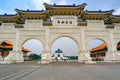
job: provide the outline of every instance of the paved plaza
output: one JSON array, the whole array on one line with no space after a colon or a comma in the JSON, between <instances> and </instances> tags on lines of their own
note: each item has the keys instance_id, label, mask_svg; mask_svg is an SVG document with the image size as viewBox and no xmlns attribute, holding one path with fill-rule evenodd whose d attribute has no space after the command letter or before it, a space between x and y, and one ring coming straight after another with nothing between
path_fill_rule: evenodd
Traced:
<instances>
[{"instance_id":1,"label":"paved plaza","mask_svg":"<svg viewBox=\"0 0 120 80\"><path fill-rule=\"evenodd\" d=\"M92 65L88 64L66 65L61 65L63 66L57 65L42 65L34 63L21 63L19 64L8 64L10 65L6 64L0 64L0 80L120 80L120 65L119 63L115 64L117 63L97 64L90 64Z\"/></svg>"}]
</instances>

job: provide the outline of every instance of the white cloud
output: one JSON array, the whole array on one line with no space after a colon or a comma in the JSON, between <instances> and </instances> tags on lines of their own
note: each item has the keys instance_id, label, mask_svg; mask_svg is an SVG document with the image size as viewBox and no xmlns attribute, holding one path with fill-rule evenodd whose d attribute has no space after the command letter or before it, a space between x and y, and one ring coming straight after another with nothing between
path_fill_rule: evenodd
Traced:
<instances>
[{"instance_id":1,"label":"white cloud","mask_svg":"<svg viewBox=\"0 0 120 80\"><path fill-rule=\"evenodd\" d=\"M67 4L66 0L61 0L56 4L61 5L67 5Z\"/></svg>"},{"instance_id":2,"label":"white cloud","mask_svg":"<svg viewBox=\"0 0 120 80\"><path fill-rule=\"evenodd\" d=\"M48 3L48 4L52 1L50 0L32 0L33 3L36 9L44 9L44 7L43 3Z\"/></svg>"},{"instance_id":3,"label":"white cloud","mask_svg":"<svg viewBox=\"0 0 120 80\"><path fill-rule=\"evenodd\" d=\"M120 8L117 10L112 14L116 15L120 15Z\"/></svg>"}]
</instances>

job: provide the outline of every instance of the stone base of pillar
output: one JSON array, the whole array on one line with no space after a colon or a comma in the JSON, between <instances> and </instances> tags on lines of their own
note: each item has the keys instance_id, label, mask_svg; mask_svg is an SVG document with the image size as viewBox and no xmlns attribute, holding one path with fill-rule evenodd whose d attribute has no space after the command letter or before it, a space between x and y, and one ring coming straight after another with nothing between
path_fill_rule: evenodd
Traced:
<instances>
[{"instance_id":1,"label":"stone base of pillar","mask_svg":"<svg viewBox=\"0 0 120 80\"><path fill-rule=\"evenodd\" d=\"M15 63L19 63L24 62L23 54L19 52L10 51L8 56L6 57L5 57L4 61L1 61L0 63L6 64Z\"/></svg>"},{"instance_id":2,"label":"stone base of pillar","mask_svg":"<svg viewBox=\"0 0 120 80\"><path fill-rule=\"evenodd\" d=\"M78 56L78 61L81 61L79 62L83 61L87 61L91 60L89 53L84 52L80 52Z\"/></svg>"},{"instance_id":3,"label":"stone base of pillar","mask_svg":"<svg viewBox=\"0 0 120 80\"><path fill-rule=\"evenodd\" d=\"M120 62L120 52L116 52L118 51L114 52L107 52L105 57L104 60L104 61L109 62Z\"/></svg>"},{"instance_id":4,"label":"stone base of pillar","mask_svg":"<svg viewBox=\"0 0 120 80\"><path fill-rule=\"evenodd\" d=\"M104 59L105 62L110 62L114 60L115 58L114 59L115 55L111 52L106 52L106 55Z\"/></svg>"},{"instance_id":5,"label":"stone base of pillar","mask_svg":"<svg viewBox=\"0 0 120 80\"><path fill-rule=\"evenodd\" d=\"M115 55L115 60L118 62L120 62L120 51L118 51L114 53Z\"/></svg>"},{"instance_id":6,"label":"stone base of pillar","mask_svg":"<svg viewBox=\"0 0 120 80\"><path fill-rule=\"evenodd\" d=\"M91 60L93 59L91 58L89 52L80 52L78 56L78 62L82 62L86 64L93 64L97 62Z\"/></svg>"},{"instance_id":7,"label":"stone base of pillar","mask_svg":"<svg viewBox=\"0 0 120 80\"><path fill-rule=\"evenodd\" d=\"M51 58L51 53L49 52L46 52L42 53L42 54L41 58L42 56L41 61L42 62L37 62L43 64L47 64L51 62L52 61Z\"/></svg>"},{"instance_id":8,"label":"stone base of pillar","mask_svg":"<svg viewBox=\"0 0 120 80\"><path fill-rule=\"evenodd\" d=\"M0 56L0 62L4 60L3 59L1 55Z\"/></svg>"}]
</instances>

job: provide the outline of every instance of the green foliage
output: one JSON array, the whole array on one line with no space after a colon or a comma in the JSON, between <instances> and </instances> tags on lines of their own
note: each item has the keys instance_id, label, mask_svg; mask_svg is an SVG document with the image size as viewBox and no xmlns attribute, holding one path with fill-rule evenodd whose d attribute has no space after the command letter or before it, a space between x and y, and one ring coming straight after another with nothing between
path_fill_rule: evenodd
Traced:
<instances>
[{"instance_id":1,"label":"green foliage","mask_svg":"<svg viewBox=\"0 0 120 80\"><path fill-rule=\"evenodd\" d=\"M41 58L41 56L34 53L33 53L28 56L31 60L40 60Z\"/></svg>"},{"instance_id":2,"label":"green foliage","mask_svg":"<svg viewBox=\"0 0 120 80\"><path fill-rule=\"evenodd\" d=\"M78 58L78 56L68 56L69 60L77 60Z\"/></svg>"},{"instance_id":3,"label":"green foliage","mask_svg":"<svg viewBox=\"0 0 120 80\"><path fill-rule=\"evenodd\" d=\"M0 48L0 52L3 52L2 48L1 50Z\"/></svg>"},{"instance_id":4,"label":"green foliage","mask_svg":"<svg viewBox=\"0 0 120 80\"><path fill-rule=\"evenodd\" d=\"M117 51L120 51L120 48L117 48Z\"/></svg>"}]
</instances>

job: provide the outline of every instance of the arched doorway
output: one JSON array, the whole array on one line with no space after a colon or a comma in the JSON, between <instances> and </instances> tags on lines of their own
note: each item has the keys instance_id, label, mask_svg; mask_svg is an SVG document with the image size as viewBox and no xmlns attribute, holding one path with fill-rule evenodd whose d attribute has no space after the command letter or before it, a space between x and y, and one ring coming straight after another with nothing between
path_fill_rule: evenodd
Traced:
<instances>
[{"instance_id":1,"label":"arched doorway","mask_svg":"<svg viewBox=\"0 0 120 80\"><path fill-rule=\"evenodd\" d=\"M106 53L108 50L106 42L100 39L93 39L89 41L88 46L87 48L90 53L90 57L91 57L93 61L104 61L104 59L106 55Z\"/></svg>"},{"instance_id":2,"label":"arched doorway","mask_svg":"<svg viewBox=\"0 0 120 80\"><path fill-rule=\"evenodd\" d=\"M72 38L66 37L60 37L56 39L52 45L51 51L52 53L52 61L58 61L56 60L63 61L77 61L78 59L78 55L79 49L77 44Z\"/></svg>"},{"instance_id":3,"label":"arched doorway","mask_svg":"<svg viewBox=\"0 0 120 80\"><path fill-rule=\"evenodd\" d=\"M120 51L120 40L117 45L117 51Z\"/></svg>"},{"instance_id":4,"label":"arched doorway","mask_svg":"<svg viewBox=\"0 0 120 80\"><path fill-rule=\"evenodd\" d=\"M43 50L43 46L41 42L42 41L40 41L36 39L31 39L27 40L23 43L22 50L24 58L24 60L29 61L30 60L35 61L33 60L37 61L35 60L41 60L41 55Z\"/></svg>"},{"instance_id":5,"label":"arched doorway","mask_svg":"<svg viewBox=\"0 0 120 80\"><path fill-rule=\"evenodd\" d=\"M8 56L10 51L14 50L13 49L13 45L12 42L8 40L5 40L1 42L0 45L0 55L3 59L4 62L4 58Z\"/></svg>"}]
</instances>

